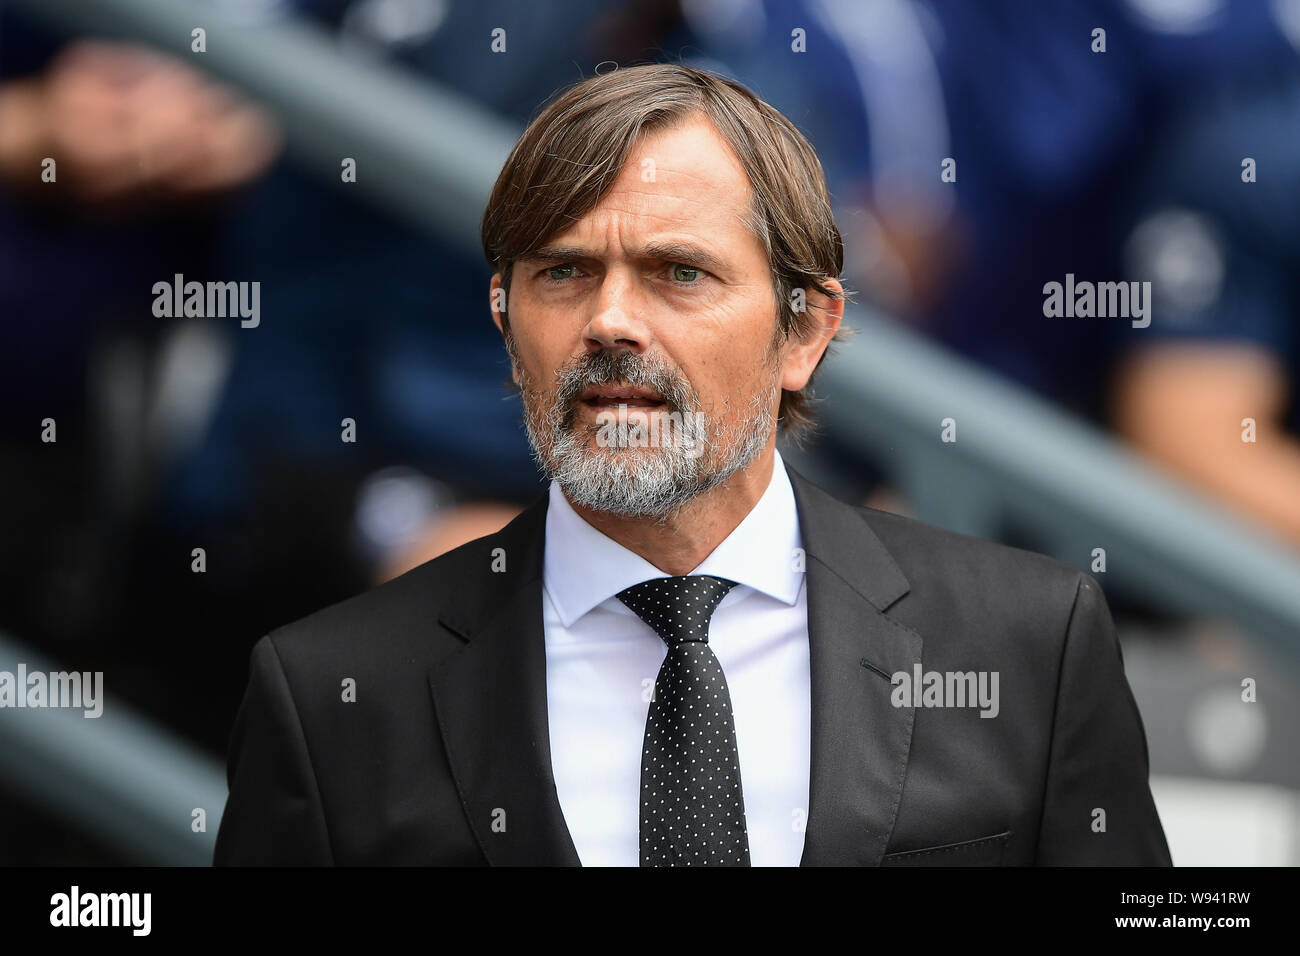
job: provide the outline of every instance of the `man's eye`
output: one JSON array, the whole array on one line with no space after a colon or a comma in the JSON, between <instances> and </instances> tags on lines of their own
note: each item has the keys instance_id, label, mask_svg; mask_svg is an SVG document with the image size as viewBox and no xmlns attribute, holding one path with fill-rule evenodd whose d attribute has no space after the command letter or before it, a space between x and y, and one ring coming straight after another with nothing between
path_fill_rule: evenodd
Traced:
<instances>
[{"instance_id":1,"label":"man's eye","mask_svg":"<svg viewBox=\"0 0 1300 956\"><path fill-rule=\"evenodd\" d=\"M550 279L556 281L562 281L573 278L576 271L576 267L570 264L568 265L560 265L548 268L544 271Z\"/></svg>"},{"instance_id":2,"label":"man's eye","mask_svg":"<svg viewBox=\"0 0 1300 956\"><path fill-rule=\"evenodd\" d=\"M673 266L672 274L674 279L684 284L689 284L697 281L701 273L701 269L679 264Z\"/></svg>"}]
</instances>

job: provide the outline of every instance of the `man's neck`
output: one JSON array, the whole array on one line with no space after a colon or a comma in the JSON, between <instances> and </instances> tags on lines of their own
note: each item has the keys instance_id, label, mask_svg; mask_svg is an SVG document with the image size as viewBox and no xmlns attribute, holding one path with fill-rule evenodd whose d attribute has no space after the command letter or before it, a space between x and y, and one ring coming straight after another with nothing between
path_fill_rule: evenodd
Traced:
<instances>
[{"instance_id":1,"label":"man's neck","mask_svg":"<svg viewBox=\"0 0 1300 956\"><path fill-rule=\"evenodd\" d=\"M695 497L665 519L621 516L609 512L593 510L569 501L575 511L590 525L669 575L685 575L697 567L727 538L752 510L768 487L773 475L775 447L770 443L756 460L720 485Z\"/></svg>"}]
</instances>

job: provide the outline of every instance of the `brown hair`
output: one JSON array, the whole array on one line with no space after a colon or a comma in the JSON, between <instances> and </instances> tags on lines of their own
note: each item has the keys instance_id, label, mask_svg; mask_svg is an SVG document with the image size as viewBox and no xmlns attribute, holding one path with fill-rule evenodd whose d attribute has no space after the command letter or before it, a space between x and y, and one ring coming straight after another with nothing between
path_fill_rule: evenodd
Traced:
<instances>
[{"instance_id":1,"label":"brown hair","mask_svg":"<svg viewBox=\"0 0 1300 956\"><path fill-rule=\"evenodd\" d=\"M650 64L614 70L593 76L564 90L532 120L513 148L494 187L483 218L482 238L485 255L508 292L513 261L537 249L595 207L613 184L640 135L668 127L699 113L707 117L736 155L751 183L754 204L746 225L762 243L769 259L778 319L774 338L805 337L817 327L804 310L795 308L795 289L815 289L834 300L848 295L825 287L825 280L839 277L843 264L842 238L833 218L822 167L811 144L782 114L739 84L715 74L678 64ZM810 384L799 391L782 390L779 413L780 428L797 439L814 425ZM842 328L835 338L842 339L848 331Z\"/></svg>"}]
</instances>

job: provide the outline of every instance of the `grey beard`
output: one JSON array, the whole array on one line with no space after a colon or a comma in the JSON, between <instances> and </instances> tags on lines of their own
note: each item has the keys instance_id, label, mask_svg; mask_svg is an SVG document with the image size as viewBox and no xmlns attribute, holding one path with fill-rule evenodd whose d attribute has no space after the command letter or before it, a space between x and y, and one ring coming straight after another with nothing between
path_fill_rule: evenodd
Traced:
<instances>
[{"instance_id":1,"label":"grey beard","mask_svg":"<svg viewBox=\"0 0 1300 956\"><path fill-rule=\"evenodd\" d=\"M698 410L699 401L677 375L641 360L628 361L602 355L585 368L574 368L560 374L554 402L544 412L535 415L528 380L520 373L525 405L525 425L534 458L548 477L556 481L572 503L597 511L626 516L666 519L695 497L718 486L755 461L767 445L776 424L771 408L780 392L775 375L766 394L756 393L731 433L720 422L711 436L706 414L680 414L683 426L670 432L671 439L654 448L589 447L574 426L574 399L588 385L616 381L655 388L673 411Z\"/></svg>"}]
</instances>

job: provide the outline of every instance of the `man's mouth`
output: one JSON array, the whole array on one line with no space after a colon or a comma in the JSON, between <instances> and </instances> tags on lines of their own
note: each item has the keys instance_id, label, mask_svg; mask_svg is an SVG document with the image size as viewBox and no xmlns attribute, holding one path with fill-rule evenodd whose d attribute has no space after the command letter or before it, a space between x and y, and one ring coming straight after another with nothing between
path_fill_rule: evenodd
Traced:
<instances>
[{"instance_id":1,"label":"man's mouth","mask_svg":"<svg viewBox=\"0 0 1300 956\"><path fill-rule=\"evenodd\" d=\"M587 387L580 395L580 401L588 407L598 410L616 408L622 404L631 408L658 408L666 404L664 400L656 391L634 386L600 385Z\"/></svg>"}]
</instances>

